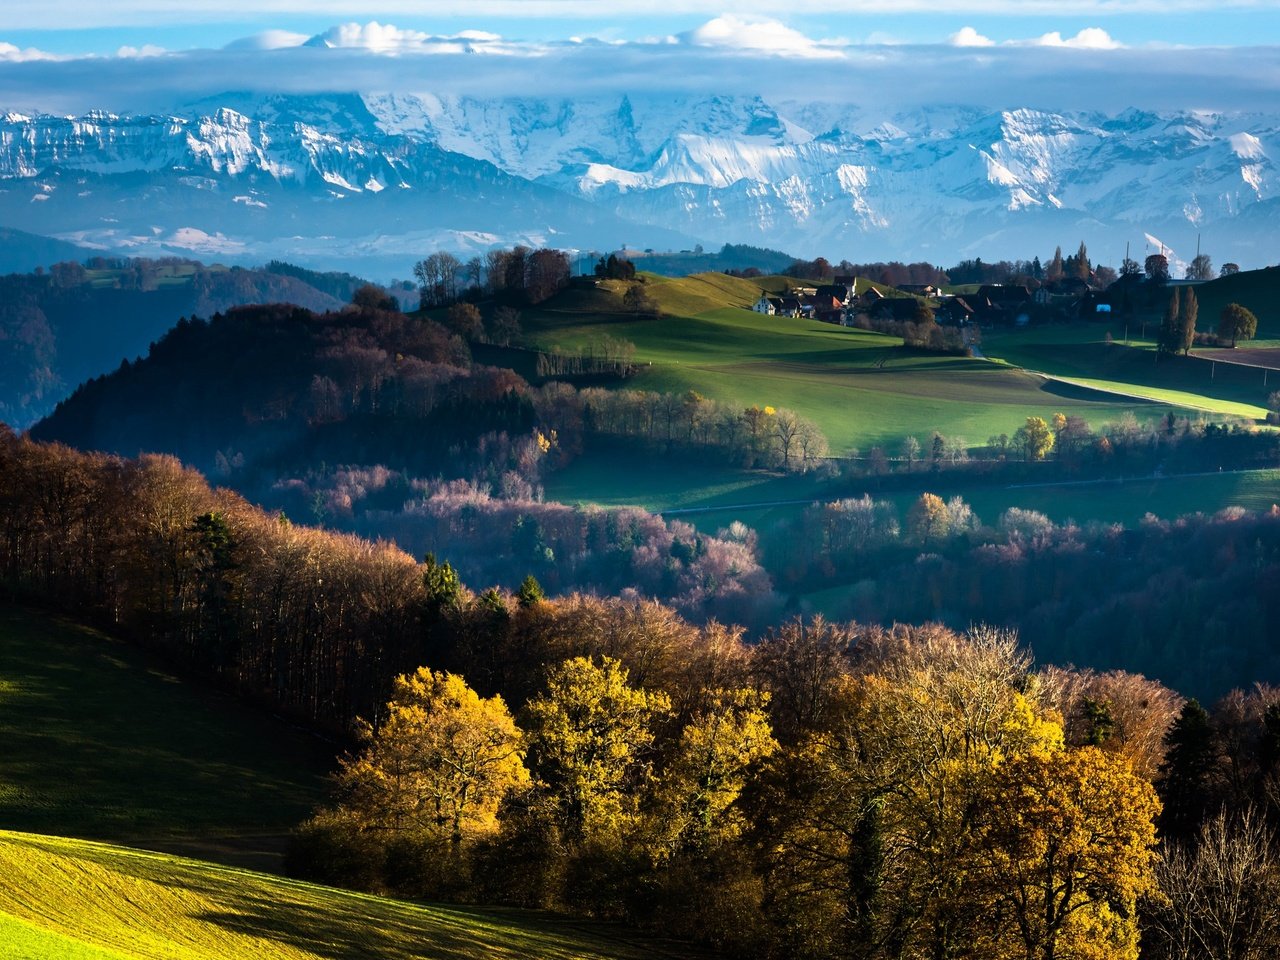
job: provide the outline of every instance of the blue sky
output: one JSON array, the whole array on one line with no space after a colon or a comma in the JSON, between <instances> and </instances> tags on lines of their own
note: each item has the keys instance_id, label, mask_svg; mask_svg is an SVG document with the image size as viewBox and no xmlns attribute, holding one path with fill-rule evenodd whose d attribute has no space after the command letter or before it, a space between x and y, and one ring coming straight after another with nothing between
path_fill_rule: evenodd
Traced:
<instances>
[{"instance_id":1,"label":"blue sky","mask_svg":"<svg viewBox=\"0 0 1280 960\"><path fill-rule=\"evenodd\" d=\"M1269 0L1206 2L1202 0L1063 0L866 0L856 3L827 0L799 0L786 4L763 2L658 2L654 0L445 0L387 0L371 3L282 0L216 3L211 0L112 0L89 3L78 0L9 0L0 16L0 41L57 54L111 54L123 47L159 46L169 50L216 47L270 29L313 35L341 22L378 20L411 30L443 35L476 29L523 41L553 41L575 36L630 40L688 32L722 13L779 21L813 38L861 42L943 43L966 27L996 42L1027 40L1053 33L1069 38L1088 28L1100 28L1121 45L1233 46L1280 43L1280 3Z\"/></svg>"}]
</instances>

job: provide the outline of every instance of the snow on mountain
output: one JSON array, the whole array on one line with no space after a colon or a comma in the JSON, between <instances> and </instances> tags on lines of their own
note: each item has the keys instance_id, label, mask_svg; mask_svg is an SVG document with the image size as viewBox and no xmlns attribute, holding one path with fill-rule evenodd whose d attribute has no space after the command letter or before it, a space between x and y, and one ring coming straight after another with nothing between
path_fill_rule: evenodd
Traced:
<instances>
[{"instance_id":1,"label":"snow on mountain","mask_svg":"<svg viewBox=\"0 0 1280 960\"><path fill-rule=\"evenodd\" d=\"M289 251L294 258L356 256L402 258L401 275L430 238L465 251L511 242L546 242L569 247L608 249L625 242L659 247L743 241L828 258L954 260L963 256L1030 257L1084 240L1110 260L1146 234L1189 246L1200 233L1218 262L1264 263L1280 216L1280 182L1271 158L1280 144L1280 117L1130 111L1112 116L938 106L895 117L829 103L771 103L757 97L596 96L578 99L474 98L398 92L297 97L243 92L206 98L166 117L0 115L0 222L133 251L215 249L244 259Z\"/></svg>"}]
</instances>

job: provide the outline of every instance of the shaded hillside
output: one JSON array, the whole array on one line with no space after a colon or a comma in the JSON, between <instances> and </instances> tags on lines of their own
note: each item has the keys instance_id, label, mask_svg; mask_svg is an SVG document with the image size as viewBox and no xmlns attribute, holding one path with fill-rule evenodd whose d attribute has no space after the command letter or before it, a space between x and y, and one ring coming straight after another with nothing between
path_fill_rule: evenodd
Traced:
<instances>
[{"instance_id":1,"label":"shaded hillside","mask_svg":"<svg viewBox=\"0 0 1280 960\"><path fill-rule=\"evenodd\" d=\"M399 468L434 470L448 447L492 430L527 432L533 426L527 407L513 391L519 379L509 374L472 372L466 346L434 322L366 309L319 314L297 307L276 305L235 308L210 320L182 321L153 345L146 358L84 384L31 432L37 438L63 441L77 447L132 455L140 451L167 452L208 471L222 465L219 454L248 469L272 470L316 463L384 463Z\"/></svg>"},{"instance_id":2,"label":"shaded hillside","mask_svg":"<svg viewBox=\"0 0 1280 960\"><path fill-rule=\"evenodd\" d=\"M320 310L339 307L340 301L295 277L255 270L206 266L188 261L122 261L95 259L85 266L73 261L57 263L47 273L0 276L0 419L21 429L48 412L74 386L145 352L148 346L183 316L207 316L234 306L253 303L285 302Z\"/></svg>"},{"instance_id":3,"label":"shaded hillside","mask_svg":"<svg viewBox=\"0 0 1280 960\"><path fill-rule=\"evenodd\" d=\"M7 827L192 852L259 865L275 864L262 850L278 856L283 836L321 797L338 748L199 683L183 683L143 651L91 629L30 610L0 605L0 735L7 746L0 760L0 818Z\"/></svg>"}]
</instances>

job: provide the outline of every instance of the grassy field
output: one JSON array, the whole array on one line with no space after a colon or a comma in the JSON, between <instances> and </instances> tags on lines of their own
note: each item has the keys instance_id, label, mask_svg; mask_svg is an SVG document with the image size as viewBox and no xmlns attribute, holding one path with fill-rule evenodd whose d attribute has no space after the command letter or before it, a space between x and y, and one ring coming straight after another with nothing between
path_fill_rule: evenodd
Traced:
<instances>
[{"instance_id":1,"label":"grassy field","mask_svg":"<svg viewBox=\"0 0 1280 960\"><path fill-rule=\"evenodd\" d=\"M1118 392L1207 413L1257 419L1265 418L1267 393L1280 387L1280 377L1237 364L1215 363L1210 359L1195 356L1158 359L1154 343L1137 339L1139 332L1134 329L1132 341L1105 343L1106 327L1098 324L1051 325L1033 330L991 333L984 338L983 351L989 357L1097 389Z\"/></svg>"},{"instance_id":2,"label":"grassy field","mask_svg":"<svg viewBox=\"0 0 1280 960\"><path fill-rule=\"evenodd\" d=\"M0 823L7 827L180 850L253 864L268 863L283 834L307 816L325 793L324 774L331 769L334 747L204 688L180 682L138 650L96 632L44 615L0 606L0 793Z\"/></svg>"},{"instance_id":3,"label":"grassy field","mask_svg":"<svg viewBox=\"0 0 1280 960\"><path fill-rule=\"evenodd\" d=\"M84 841L0 831L0 958L68 958L72 960L213 960L303 960L351 958L457 960L487 958L602 958L687 957L693 953L673 945L635 938L604 924L586 924L528 911L427 906L362 895L186 859Z\"/></svg>"},{"instance_id":4,"label":"grassy field","mask_svg":"<svg viewBox=\"0 0 1280 960\"><path fill-rule=\"evenodd\" d=\"M958 494L971 504L982 519L993 525L1006 508L1013 506L1040 511L1056 521L1136 523L1149 512L1166 519L1197 512L1212 513L1232 505L1263 511L1280 502L1280 471L1270 470L1133 480L1036 485L982 484L981 479L944 475L934 484L921 468L910 491L883 490L873 481L824 481L815 474L785 475L688 462L675 471L668 460L618 447L584 456L546 480L546 498L565 503L640 507L691 523L704 532L713 533L738 520L762 532L778 521L796 519L810 502L866 494L895 503L903 516L923 488L947 497Z\"/></svg>"},{"instance_id":5,"label":"grassy field","mask_svg":"<svg viewBox=\"0 0 1280 960\"><path fill-rule=\"evenodd\" d=\"M673 316L641 319L602 311L618 299L606 289L573 292L573 296L556 301L557 308L526 318L527 337L542 349L557 345L569 350L603 334L633 341L640 370L627 386L671 393L693 389L708 397L737 404L788 407L818 423L837 454L878 445L895 447L909 434L925 439L935 430L979 444L995 433L1011 433L1030 415L1050 416L1057 411L1079 414L1098 424L1135 407L1135 401L1055 382L983 360L918 353L903 349L899 338L797 318L771 317L728 306L694 312L718 298L722 305L730 296L740 303L752 301L760 289L744 279L710 276L650 282L653 294ZM1166 410L1154 406L1138 410L1140 416L1160 417Z\"/></svg>"},{"instance_id":6,"label":"grassy field","mask_svg":"<svg viewBox=\"0 0 1280 960\"><path fill-rule=\"evenodd\" d=\"M1134 525L1148 513L1167 520L1198 512L1209 514L1234 506L1263 511L1280 502L1280 470L1255 470L1236 473L1110 481L1019 486L953 487L940 486L935 492L947 496L960 494L984 522L994 525L1006 508L1015 507L1040 511L1057 522L1072 520L1078 523L1093 521ZM885 496L897 504L903 516L918 493Z\"/></svg>"}]
</instances>

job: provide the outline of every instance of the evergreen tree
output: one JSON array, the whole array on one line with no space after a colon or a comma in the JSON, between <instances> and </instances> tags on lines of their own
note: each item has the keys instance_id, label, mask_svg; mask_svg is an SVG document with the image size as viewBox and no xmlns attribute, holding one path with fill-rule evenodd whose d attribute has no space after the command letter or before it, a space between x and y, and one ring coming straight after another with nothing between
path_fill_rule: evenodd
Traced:
<instances>
[{"instance_id":1,"label":"evergreen tree","mask_svg":"<svg viewBox=\"0 0 1280 960\"><path fill-rule=\"evenodd\" d=\"M540 583L531 573L525 577L521 584L517 595L518 603L521 608L528 608L534 606L543 601L544 593Z\"/></svg>"},{"instance_id":2,"label":"evergreen tree","mask_svg":"<svg viewBox=\"0 0 1280 960\"><path fill-rule=\"evenodd\" d=\"M1166 756L1160 767L1156 785L1164 805L1160 820L1161 831L1167 836L1187 838L1193 835L1206 816L1213 794L1211 779L1216 758L1213 730L1209 715L1194 698L1185 705L1165 736Z\"/></svg>"},{"instance_id":3,"label":"evergreen tree","mask_svg":"<svg viewBox=\"0 0 1280 960\"><path fill-rule=\"evenodd\" d=\"M424 559L423 583L429 604L437 610L456 605L461 595L461 582L456 572L449 562L438 563L433 553L427 553Z\"/></svg>"}]
</instances>

